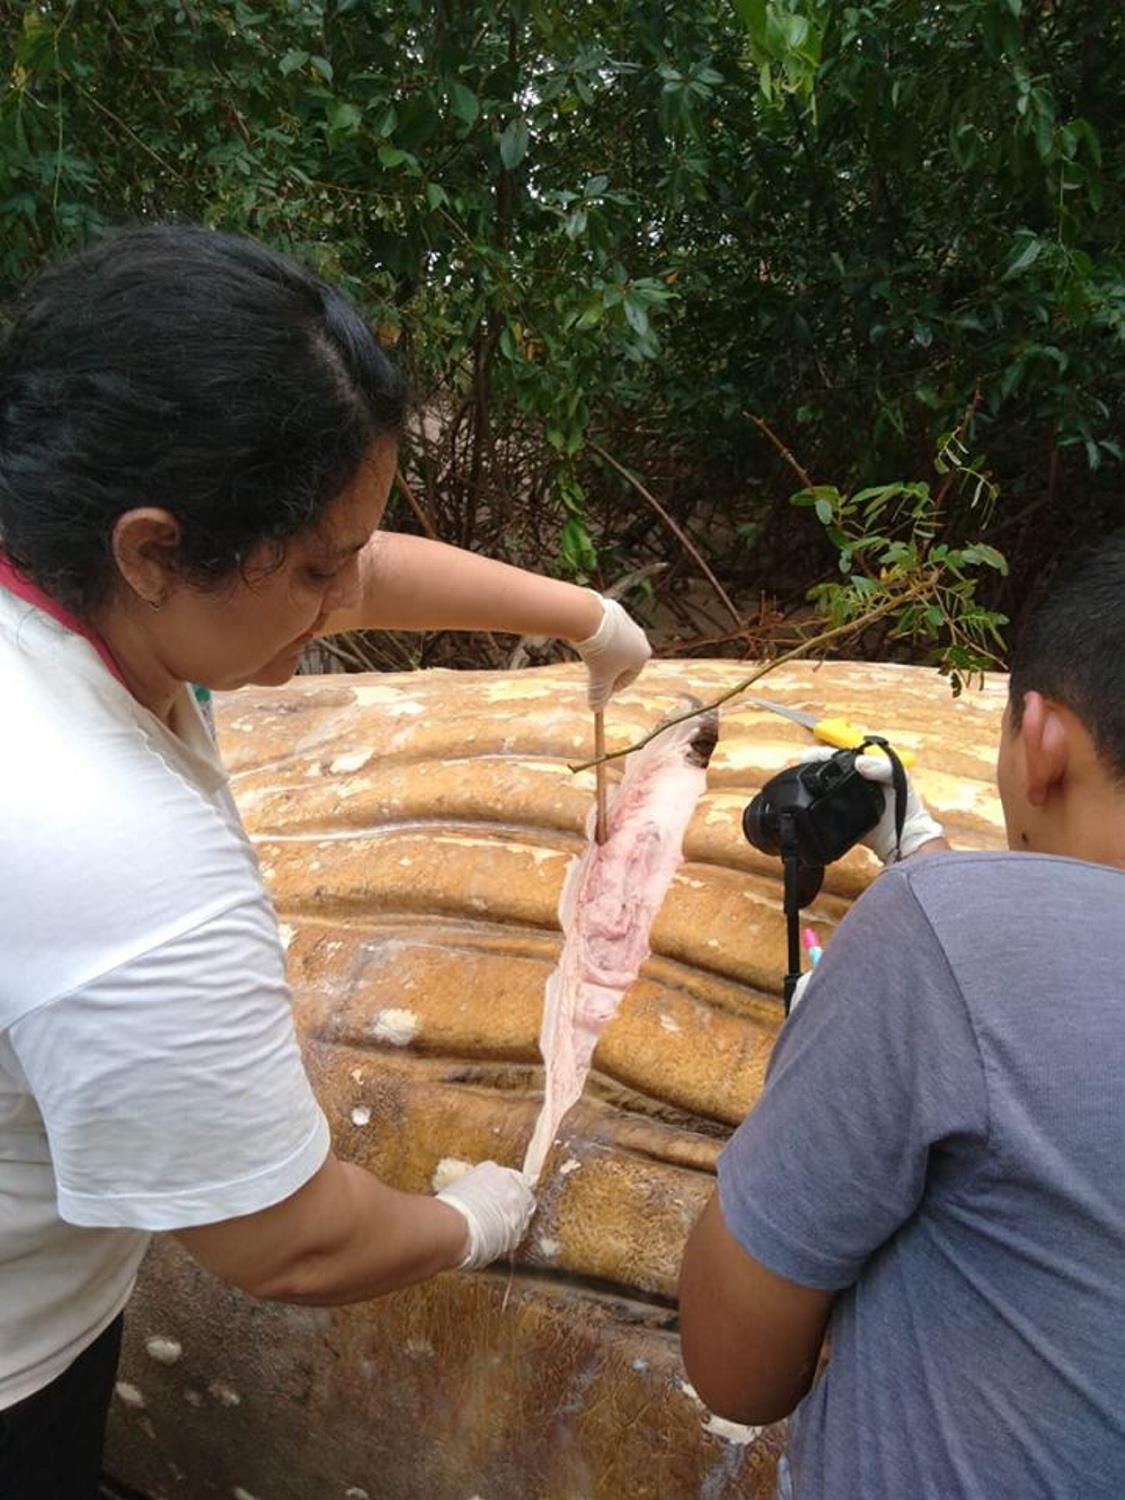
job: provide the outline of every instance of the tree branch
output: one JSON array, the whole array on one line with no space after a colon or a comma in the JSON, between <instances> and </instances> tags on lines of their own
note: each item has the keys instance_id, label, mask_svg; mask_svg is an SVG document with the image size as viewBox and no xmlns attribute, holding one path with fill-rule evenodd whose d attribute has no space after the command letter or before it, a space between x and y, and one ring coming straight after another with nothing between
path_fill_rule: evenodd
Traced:
<instances>
[{"instance_id":1,"label":"tree branch","mask_svg":"<svg viewBox=\"0 0 1125 1500\"><path fill-rule=\"evenodd\" d=\"M817 648L863 629L898 609L904 604L931 593L937 580L937 573L928 575L917 583L853 620L819 633L763 665L754 673L710 702L663 721L645 736L631 745L579 764L571 764L570 768L574 774L602 763L621 758L642 748L667 728L717 708L743 692L777 667L806 655Z\"/></svg>"}]
</instances>

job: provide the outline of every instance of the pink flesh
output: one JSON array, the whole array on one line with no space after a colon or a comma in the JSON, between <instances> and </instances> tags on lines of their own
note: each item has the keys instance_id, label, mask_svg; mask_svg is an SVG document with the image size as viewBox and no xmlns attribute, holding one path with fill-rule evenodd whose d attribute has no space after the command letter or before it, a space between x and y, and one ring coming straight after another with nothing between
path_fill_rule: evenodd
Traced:
<instances>
[{"instance_id":1,"label":"pink flesh","mask_svg":"<svg viewBox=\"0 0 1125 1500\"><path fill-rule=\"evenodd\" d=\"M700 732L698 719L671 726L629 759L623 781L611 794L605 843L599 846L589 837L585 850L569 867L558 910L565 941L558 965L547 982L539 1045L546 1065L545 1099L524 1163L524 1172L536 1181L563 1117L581 1095L598 1037L613 1015L648 954L651 929L682 857L682 839L706 783L706 768L687 758L693 738Z\"/></svg>"}]
</instances>

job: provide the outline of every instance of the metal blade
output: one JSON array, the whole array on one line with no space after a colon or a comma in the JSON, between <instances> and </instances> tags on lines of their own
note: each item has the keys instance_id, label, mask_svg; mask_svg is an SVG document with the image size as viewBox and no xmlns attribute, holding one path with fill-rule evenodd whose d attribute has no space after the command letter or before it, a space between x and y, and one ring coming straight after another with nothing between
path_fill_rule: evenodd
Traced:
<instances>
[{"instance_id":1,"label":"metal blade","mask_svg":"<svg viewBox=\"0 0 1125 1500\"><path fill-rule=\"evenodd\" d=\"M755 705L798 723L809 729L813 729L825 716L815 714L808 711L792 708L769 699L748 695L748 701Z\"/></svg>"}]
</instances>

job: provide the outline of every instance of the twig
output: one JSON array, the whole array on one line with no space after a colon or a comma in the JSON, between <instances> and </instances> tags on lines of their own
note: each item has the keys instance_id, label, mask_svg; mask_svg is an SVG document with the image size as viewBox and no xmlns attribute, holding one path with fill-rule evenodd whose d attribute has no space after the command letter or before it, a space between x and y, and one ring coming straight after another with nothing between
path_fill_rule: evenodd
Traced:
<instances>
[{"instance_id":1,"label":"twig","mask_svg":"<svg viewBox=\"0 0 1125 1500\"><path fill-rule=\"evenodd\" d=\"M438 540L437 532L432 520L425 508L415 495L412 488L399 468L396 468L395 480L406 499L415 516L429 538L433 540Z\"/></svg>"},{"instance_id":2,"label":"twig","mask_svg":"<svg viewBox=\"0 0 1125 1500\"><path fill-rule=\"evenodd\" d=\"M626 479L658 514L692 557L711 584L738 626L742 627L742 620L736 608L712 570L687 535L667 510L635 476L597 443L590 443L591 450L599 455L617 472Z\"/></svg>"},{"instance_id":3,"label":"twig","mask_svg":"<svg viewBox=\"0 0 1125 1500\"><path fill-rule=\"evenodd\" d=\"M717 708L750 687L771 671L843 636L856 633L889 614L911 600L932 592L936 574L931 576L853 620L809 638L790 650L767 662L757 671L709 703L664 720L655 728L635 743L621 749L606 753L600 760L606 762L623 757L644 747L667 728ZM570 769L575 773L595 767L599 762L597 758L578 764L571 764Z\"/></svg>"},{"instance_id":4,"label":"twig","mask_svg":"<svg viewBox=\"0 0 1125 1500\"><path fill-rule=\"evenodd\" d=\"M978 378L973 399L966 409L960 424L953 437L953 442L964 448L963 440L970 423L981 403L982 397L981 385ZM955 480L964 471L954 463L945 476L934 498L934 510L940 511Z\"/></svg>"},{"instance_id":5,"label":"twig","mask_svg":"<svg viewBox=\"0 0 1125 1500\"><path fill-rule=\"evenodd\" d=\"M797 475L805 489L815 488L813 482L807 471L803 468L786 445L782 441L772 430L764 419L752 413L747 413L751 421L769 440L783 459L787 462Z\"/></svg>"},{"instance_id":6,"label":"twig","mask_svg":"<svg viewBox=\"0 0 1125 1500\"><path fill-rule=\"evenodd\" d=\"M75 84L77 92L128 135L133 142L179 182L185 182L185 176L163 157L149 146L128 124L104 104L91 92L79 84Z\"/></svg>"}]
</instances>

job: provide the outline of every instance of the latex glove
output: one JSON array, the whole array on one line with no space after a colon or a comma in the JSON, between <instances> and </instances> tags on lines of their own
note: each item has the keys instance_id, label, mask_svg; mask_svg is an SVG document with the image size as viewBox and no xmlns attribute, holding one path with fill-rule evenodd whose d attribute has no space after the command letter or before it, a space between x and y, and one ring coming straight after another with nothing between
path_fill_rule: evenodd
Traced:
<instances>
[{"instance_id":1,"label":"latex glove","mask_svg":"<svg viewBox=\"0 0 1125 1500\"><path fill-rule=\"evenodd\" d=\"M644 632L617 601L598 595L603 606L603 615L598 629L589 638L572 643L583 660L589 673L587 694L590 707L595 710L603 709L612 696L635 680L653 652Z\"/></svg>"},{"instance_id":2,"label":"latex glove","mask_svg":"<svg viewBox=\"0 0 1125 1500\"><path fill-rule=\"evenodd\" d=\"M801 974L795 986L790 1003L790 1016L795 1011L805 993L813 971L809 970Z\"/></svg>"},{"instance_id":3,"label":"latex glove","mask_svg":"<svg viewBox=\"0 0 1125 1500\"><path fill-rule=\"evenodd\" d=\"M886 756L880 755L861 755L856 762L856 768L865 779L878 783L885 788L885 810L879 822L860 842L873 851L885 866L896 860L895 815L895 800L892 784L892 766ZM944 829L930 814L918 795L911 776L906 772L907 796L900 845L901 857L906 859L925 843L944 836ZM818 746L805 751L800 758L802 762L824 761L838 752L827 746Z\"/></svg>"},{"instance_id":4,"label":"latex glove","mask_svg":"<svg viewBox=\"0 0 1125 1500\"><path fill-rule=\"evenodd\" d=\"M473 1167L455 1182L442 1189L436 1196L463 1215L468 1226L468 1249L459 1269L479 1269L504 1254L513 1251L522 1239L535 1207L535 1199L528 1178L521 1172L488 1160Z\"/></svg>"}]
</instances>

